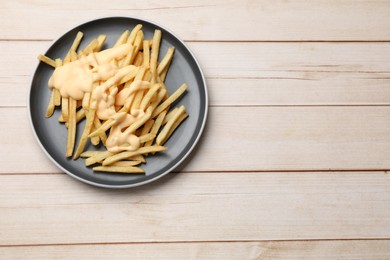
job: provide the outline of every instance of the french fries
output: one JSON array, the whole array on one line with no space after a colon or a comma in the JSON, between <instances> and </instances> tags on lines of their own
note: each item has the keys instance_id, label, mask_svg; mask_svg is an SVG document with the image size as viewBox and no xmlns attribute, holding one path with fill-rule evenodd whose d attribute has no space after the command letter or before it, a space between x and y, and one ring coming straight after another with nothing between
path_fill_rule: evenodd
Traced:
<instances>
[{"instance_id":1,"label":"french fries","mask_svg":"<svg viewBox=\"0 0 390 260\"><path fill-rule=\"evenodd\" d=\"M168 98L160 105L155 109L152 115L152 118L154 118L157 116L170 105L174 102L186 91L188 87L185 83L182 85Z\"/></svg>"},{"instance_id":2,"label":"french fries","mask_svg":"<svg viewBox=\"0 0 390 260\"><path fill-rule=\"evenodd\" d=\"M167 150L167 147L161 146L150 146L148 147L144 147L137 149L139 150L128 152L124 152L113 155L113 154L106 156L102 164L104 165L102 166L106 166L124 159L132 157L138 155L146 154L152 152L158 152L162 151Z\"/></svg>"},{"instance_id":3,"label":"french fries","mask_svg":"<svg viewBox=\"0 0 390 260\"><path fill-rule=\"evenodd\" d=\"M170 64L173 57L174 51L174 47L170 47L172 48L169 48L165 56L162 60L160 64L158 66L157 71L160 76L163 72L163 71L168 69L169 64Z\"/></svg>"},{"instance_id":4,"label":"french fries","mask_svg":"<svg viewBox=\"0 0 390 260\"><path fill-rule=\"evenodd\" d=\"M156 136L160 128L165 117L167 113L166 109L165 111L161 112L156 119L150 131L150 133ZM152 145L153 141L154 140L150 140L144 144L146 145L144 146L148 146Z\"/></svg>"},{"instance_id":5,"label":"french fries","mask_svg":"<svg viewBox=\"0 0 390 260\"><path fill-rule=\"evenodd\" d=\"M144 173L144 171L142 168L131 166L98 166L91 168L95 171L109 172L120 173Z\"/></svg>"},{"instance_id":6,"label":"french fries","mask_svg":"<svg viewBox=\"0 0 390 260\"><path fill-rule=\"evenodd\" d=\"M72 99L74 98L69 98L69 117L68 136L66 150L66 157L71 157L73 153L75 141L76 129L76 100Z\"/></svg>"},{"instance_id":7,"label":"french fries","mask_svg":"<svg viewBox=\"0 0 390 260\"><path fill-rule=\"evenodd\" d=\"M95 115L95 109L89 109L87 115L86 125L85 125L83 133L81 138L80 139L78 147L75 154L73 158L76 159L78 158L83 151L87 142L88 138L88 136L91 130L94 123Z\"/></svg>"},{"instance_id":8,"label":"french fries","mask_svg":"<svg viewBox=\"0 0 390 260\"><path fill-rule=\"evenodd\" d=\"M132 30L125 30L119 37L112 48L116 48L118 54L122 49L127 51L116 58L106 61L105 50L101 51L107 36L102 34L93 39L82 49L78 51L83 36L83 32L78 32L69 50L63 59L53 59L40 54L37 59L60 71L62 66L67 66L68 70L78 62L90 62L89 69L94 73L100 73L99 69L94 66L110 66L116 69L115 73L107 76L92 77L93 83L90 89L83 89L82 95L61 95L61 93L79 93L80 89L64 92L55 85L51 90L50 98L45 117L51 117L58 106L61 114L57 121L64 124L68 131L65 155L75 160L80 157L85 159L85 165L91 167L93 171L98 172L128 174L141 174L146 172L138 165L146 163L145 156L169 149L163 145L176 129L188 116L184 106L177 107L170 110L170 108L188 88L187 84L183 84L170 96L164 82L174 54L174 47L169 48L160 62L158 61L162 36L161 30L155 30L152 39L145 39L141 24L137 24ZM89 146L88 141L95 146L101 142L107 150L93 150L83 151ZM85 121L80 139L76 140L77 125L80 121ZM106 102L104 108L99 102ZM102 115L108 112L108 116Z\"/></svg>"},{"instance_id":9,"label":"french fries","mask_svg":"<svg viewBox=\"0 0 390 260\"><path fill-rule=\"evenodd\" d=\"M167 123L159 134L156 139L156 144L161 145L169 138L169 134L173 128L174 125L178 120L181 116L181 115L185 113L185 107L183 106L181 106Z\"/></svg>"},{"instance_id":10,"label":"french fries","mask_svg":"<svg viewBox=\"0 0 390 260\"><path fill-rule=\"evenodd\" d=\"M43 62L55 68L56 66L56 62L50 58L44 55L40 55L42 54L38 55L38 59Z\"/></svg>"}]
</instances>

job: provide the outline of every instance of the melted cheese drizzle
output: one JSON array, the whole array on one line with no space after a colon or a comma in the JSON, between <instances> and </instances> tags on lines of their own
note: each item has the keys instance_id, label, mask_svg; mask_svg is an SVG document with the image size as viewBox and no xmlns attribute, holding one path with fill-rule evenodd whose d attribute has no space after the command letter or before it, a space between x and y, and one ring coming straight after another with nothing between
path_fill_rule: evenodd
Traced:
<instances>
[{"instance_id":1,"label":"melted cheese drizzle","mask_svg":"<svg viewBox=\"0 0 390 260\"><path fill-rule=\"evenodd\" d=\"M110 132L105 144L108 151L112 152L127 151L137 150L140 146L139 138L135 135L121 131L132 124L138 119L144 115L144 111L136 111L131 114L124 112L117 112L114 106L123 106L131 94L139 90L150 88L150 83L146 81L137 80L131 83L130 86L123 89L118 93L118 89L116 86L122 78L131 72L136 66L129 65L122 68L118 68L117 61L125 57L132 49L132 44L123 44L113 48L104 50L98 53L92 53L77 60L56 68L48 82L49 88L57 88L63 97L70 97L76 100L82 100L86 92L92 93L92 97L90 107L96 110L96 116L102 120L114 119L115 123ZM100 83L97 87L93 88L94 83Z\"/></svg>"}]
</instances>

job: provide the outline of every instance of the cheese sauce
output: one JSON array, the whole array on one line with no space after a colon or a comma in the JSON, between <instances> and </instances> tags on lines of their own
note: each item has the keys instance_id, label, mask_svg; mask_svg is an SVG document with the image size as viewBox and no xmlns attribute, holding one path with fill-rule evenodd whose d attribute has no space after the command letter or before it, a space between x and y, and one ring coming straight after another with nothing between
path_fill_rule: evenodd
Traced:
<instances>
[{"instance_id":1,"label":"cheese sauce","mask_svg":"<svg viewBox=\"0 0 390 260\"><path fill-rule=\"evenodd\" d=\"M80 59L56 68L49 80L49 87L58 89L63 97L70 97L76 100L81 100L86 92L91 92L93 83L99 81L106 81L115 75L119 68L111 62L123 58L133 47L129 44L124 44L114 48L108 49L98 53L92 53L85 57L81 57Z\"/></svg>"},{"instance_id":2,"label":"cheese sauce","mask_svg":"<svg viewBox=\"0 0 390 260\"><path fill-rule=\"evenodd\" d=\"M137 80L133 82L132 82L128 88L125 88L120 91L116 97L115 104L118 106L123 106L125 103L128 97L133 93L139 90L144 90L148 88L150 88L150 82L146 81Z\"/></svg>"},{"instance_id":3,"label":"cheese sauce","mask_svg":"<svg viewBox=\"0 0 390 260\"><path fill-rule=\"evenodd\" d=\"M117 71L114 76L110 78L105 82L94 89L92 93L92 100L91 107L96 109L97 117L102 120L106 120L113 116L116 112L115 107L115 97L118 91L116 87L110 90L109 88L117 83L126 75L130 73L134 66L131 65L124 67Z\"/></svg>"},{"instance_id":4,"label":"cheese sauce","mask_svg":"<svg viewBox=\"0 0 390 260\"><path fill-rule=\"evenodd\" d=\"M144 115L144 111L138 110L130 114L123 112L117 113L114 106L123 106L131 94L139 90L150 88L150 83L146 81L138 80L131 83L129 87L122 89L118 94L118 88L114 86L125 76L133 70L135 66L129 65L122 68L118 68L117 61L125 57L132 49L132 44L123 44L113 48L96 53L92 53L77 60L56 68L48 82L49 88L57 88L63 97L70 97L76 100L82 100L86 92L92 93L90 107L96 110L96 115L99 119L104 120L110 119L115 120L105 144L108 151L113 152L137 150L140 146L139 138L136 135L127 133L123 130L131 125L138 119ZM93 88L94 83L99 83L99 85Z\"/></svg>"},{"instance_id":5,"label":"cheese sauce","mask_svg":"<svg viewBox=\"0 0 390 260\"><path fill-rule=\"evenodd\" d=\"M144 111L137 111L134 115L127 114L126 112L120 112L113 116L113 119L116 120L116 124L111 128L110 133L107 139L105 144L108 151L113 152L128 151L132 151L137 150L140 146L140 142L138 137L133 134L128 134L122 131L125 127L126 128L135 122L136 120L144 115Z\"/></svg>"}]
</instances>

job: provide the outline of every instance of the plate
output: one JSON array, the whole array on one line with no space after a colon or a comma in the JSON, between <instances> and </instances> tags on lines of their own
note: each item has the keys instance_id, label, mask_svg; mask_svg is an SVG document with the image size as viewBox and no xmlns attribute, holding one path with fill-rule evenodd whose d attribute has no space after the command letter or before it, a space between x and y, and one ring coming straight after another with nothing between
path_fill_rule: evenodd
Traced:
<instances>
[{"instance_id":1,"label":"plate","mask_svg":"<svg viewBox=\"0 0 390 260\"><path fill-rule=\"evenodd\" d=\"M86 167L83 157L76 160L70 159L65 157L67 133L65 126L59 123L60 109L58 108L50 119L45 119L45 113L51 92L48 87L48 81L53 71L47 64L39 63L32 79L28 103L30 120L33 130L40 145L49 158L63 171L73 177L86 183L102 187L113 188L120 188L133 187L152 182L172 171L184 161L194 148L200 137L206 121L208 104L206 82L200 67L194 56L184 42L167 29L152 22L137 18L121 17L108 17L90 21L80 25L67 32L52 44L44 55L53 58L64 58L79 30L85 34L80 48L85 47L89 42L100 34L107 34L107 39L103 49L111 47L123 31L127 29L131 30L135 25L140 23L146 39L151 39L155 29L160 29L162 33L159 61L170 46L175 47L175 53L166 79L166 83L169 93L173 93L185 81L189 87L183 97L176 102L174 106L185 105L189 116L174 133L164 145L168 147L166 151L147 157L147 163L141 166L147 174L128 174L96 173L92 171L91 167ZM79 140L86 120L77 124L77 140ZM85 150L103 149L105 147L95 147L88 142Z\"/></svg>"}]
</instances>

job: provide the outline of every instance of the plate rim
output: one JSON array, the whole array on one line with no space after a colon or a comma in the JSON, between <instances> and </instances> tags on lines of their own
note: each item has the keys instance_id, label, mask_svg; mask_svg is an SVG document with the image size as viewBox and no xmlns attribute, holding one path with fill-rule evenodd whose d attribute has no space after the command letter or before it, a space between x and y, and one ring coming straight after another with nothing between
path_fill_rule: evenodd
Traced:
<instances>
[{"instance_id":1,"label":"plate rim","mask_svg":"<svg viewBox=\"0 0 390 260\"><path fill-rule=\"evenodd\" d=\"M149 19L142 18L135 16L103 16L98 18L89 19L76 25L69 29L53 40L48 43L49 46L44 49L46 49L45 53L62 37L69 32L79 26L99 20L106 19L128 19L144 21L161 28L165 30L173 36L186 48L198 67L203 84L205 93L204 97L205 105L203 109L204 113L203 119L198 133L194 141L191 146L183 156L171 167L162 173L153 178L131 184L117 185L103 184L87 180L74 174L63 167L55 160L45 148L39 138L34 127L31 112L31 96L33 80L40 62L38 62L31 77L29 85L29 90L27 94L27 110L30 126L33 131L33 134L40 147L51 161L61 170L68 175L84 183L94 186L103 188L120 189L138 187L155 181L165 176L183 163L192 152L198 143L204 131L204 130L208 115L208 90L206 80L202 69L198 61L193 52L185 42L175 33L171 30Z\"/></svg>"}]
</instances>

